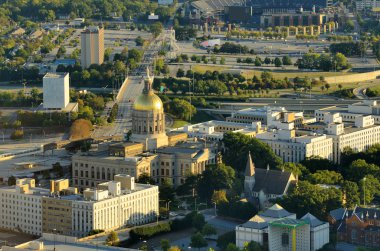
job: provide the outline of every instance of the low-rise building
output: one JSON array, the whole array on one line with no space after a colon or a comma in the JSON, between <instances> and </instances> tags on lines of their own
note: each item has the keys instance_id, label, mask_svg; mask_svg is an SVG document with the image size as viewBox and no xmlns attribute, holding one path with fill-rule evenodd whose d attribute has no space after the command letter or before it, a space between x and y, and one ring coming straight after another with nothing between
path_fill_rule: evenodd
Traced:
<instances>
[{"instance_id":1,"label":"low-rise building","mask_svg":"<svg viewBox=\"0 0 380 251\"><path fill-rule=\"evenodd\" d=\"M329 223L323 222L320 221L311 214L307 214L300 219L297 219L295 214L290 213L277 204L263 212L259 213L247 222L236 227L236 245L242 249L247 242L254 241L262 245L268 245L270 251L293 250L312 251L316 251L329 242Z\"/></svg>"},{"instance_id":2,"label":"low-rise building","mask_svg":"<svg viewBox=\"0 0 380 251\"><path fill-rule=\"evenodd\" d=\"M379 217L380 213L380 210L376 208L355 207L354 209L339 208L334 210L329 213L329 219L330 223L334 225L337 232L337 237L338 241L340 241L362 246L372 247L376 248L380 248L380 221Z\"/></svg>"}]
</instances>

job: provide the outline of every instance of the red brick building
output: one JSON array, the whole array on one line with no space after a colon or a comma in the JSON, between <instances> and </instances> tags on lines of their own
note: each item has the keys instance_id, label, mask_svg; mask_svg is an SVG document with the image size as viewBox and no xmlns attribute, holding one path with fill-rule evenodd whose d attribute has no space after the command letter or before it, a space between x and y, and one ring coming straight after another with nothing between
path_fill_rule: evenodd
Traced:
<instances>
[{"instance_id":1,"label":"red brick building","mask_svg":"<svg viewBox=\"0 0 380 251\"><path fill-rule=\"evenodd\" d=\"M329 215L329 219L330 223L336 227L338 241L341 241L353 244L366 246L369 247L380 247L380 209L370 208L355 207L353 210L341 208L331 211Z\"/></svg>"}]
</instances>

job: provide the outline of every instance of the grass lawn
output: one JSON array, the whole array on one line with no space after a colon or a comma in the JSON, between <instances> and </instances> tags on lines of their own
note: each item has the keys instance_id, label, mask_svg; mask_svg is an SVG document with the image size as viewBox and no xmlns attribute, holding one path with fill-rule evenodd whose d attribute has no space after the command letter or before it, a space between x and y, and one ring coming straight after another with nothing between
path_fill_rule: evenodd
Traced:
<instances>
[{"instance_id":1,"label":"grass lawn","mask_svg":"<svg viewBox=\"0 0 380 251\"><path fill-rule=\"evenodd\" d=\"M215 119L214 118L205 112L203 111L197 111L197 113L192 117L191 122L194 123L199 123L211 120Z\"/></svg>"},{"instance_id":2,"label":"grass lawn","mask_svg":"<svg viewBox=\"0 0 380 251\"><path fill-rule=\"evenodd\" d=\"M171 128L177 128L185 126L186 125L190 123L188 122L183 120L177 119L175 119Z\"/></svg>"},{"instance_id":3,"label":"grass lawn","mask_svg":"<svg viewBox=\"0 0 380 251\"><path fill-rule=\"evenodd\" d=\"M282 71L278 70L280 71L271 71L272 75L276 78L283 79L286 77L290 78L301 77L318 78L321 76L327 77L332 76L337 76L355 74L354 72L314 72L292 71L288 71L284 70ZM222 71L227 70L231 67L224 66L204 65L193 65L193 70L197 72L203 73L207 71ZM246 77L251 78L255 75L260 76L263 71L261 70L243 70L243 76Z\"/></svg>"}]
</instances>

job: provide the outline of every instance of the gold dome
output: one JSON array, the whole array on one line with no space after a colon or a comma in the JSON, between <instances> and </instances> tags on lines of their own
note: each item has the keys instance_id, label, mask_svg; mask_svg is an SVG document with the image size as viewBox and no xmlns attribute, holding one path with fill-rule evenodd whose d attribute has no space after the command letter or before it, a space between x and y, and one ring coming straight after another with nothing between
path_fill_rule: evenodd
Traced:
<instances>
[{"instance_id":1,"label":"gold dome","mask_svg":"<svg viewBox=\"0 0 380 251\"><path fill-rule=\"evenodd\" d=\"M143 95L138 96L133 105L133 109L136 110L141 111L145 111L162 110L163 108L163 104L160 98L155 94L151 91L150 92L142 94Z\"/></svg>"}]
</instances>

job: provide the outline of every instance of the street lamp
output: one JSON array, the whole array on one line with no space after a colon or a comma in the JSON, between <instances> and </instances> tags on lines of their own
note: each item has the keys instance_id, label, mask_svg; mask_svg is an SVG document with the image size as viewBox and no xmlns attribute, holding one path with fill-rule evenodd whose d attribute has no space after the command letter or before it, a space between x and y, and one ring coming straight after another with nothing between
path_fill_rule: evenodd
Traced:
<instances>
[{"instance_id":1,"label":"street lamp","mask_svg":"<svg viewBox=\"0 0 380 251\"><path fill-rule=\"evenodd\" d=\"M364 202L364 206L366 206L366 200L365 185L366 177L364 177L363 180L363 185L364 199L363 198Z\"/></svg>"},{"instance_id":2,"label":"street lamp","mask_svg":"<svg viewBox=\"0 0 380 251\"><path fill-rule=\"evenodd\" d=\"M214 213L216 217L217 215L216 206L216 202L213 202L214 206Z\"/></svg>"},{"instance_id":3,"label":"street lamp","mask_svg":"<svg viewBox=\"0 0 380 251\"><path fill-rule=\"evenodd\" d=\"M53 229L54 239L54 247L53 251L56 251L56 229Z\"/></svg>"}]
</instances>

